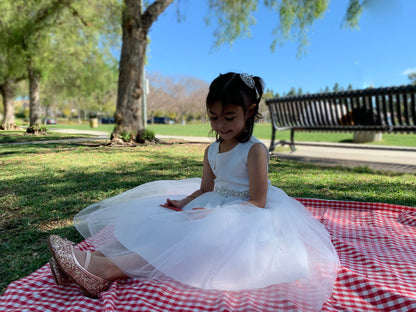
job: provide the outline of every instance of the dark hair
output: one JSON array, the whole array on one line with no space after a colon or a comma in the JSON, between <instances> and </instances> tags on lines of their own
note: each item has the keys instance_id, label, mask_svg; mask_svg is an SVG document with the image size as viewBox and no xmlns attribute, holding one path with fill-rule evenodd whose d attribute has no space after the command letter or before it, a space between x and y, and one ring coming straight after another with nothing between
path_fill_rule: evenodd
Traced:
<instances>
[{"instance_id":1,"label":"dark hair","mask_svg":"<svg viewBox=\"0 0 416 312\"><path fill-rule=\"evenodd\" d=\"M253 114L247 120L242 134L236 139L240 142L243 143L248 141L252 135L254 126L254 123L262 118L262 116L259 112L259 105L264 89L264 81L258 76L253 77L249 75L230 72L225 74L221 74L215 79L214 79L209 88L209 92L206 99L206 108L209 114L209 108L216 102L220 102L223 108L231 104L241 106L245 113L252 104L256 104ZM216 133L217 140L221 138Z\"/></svg>"}]
</instances>

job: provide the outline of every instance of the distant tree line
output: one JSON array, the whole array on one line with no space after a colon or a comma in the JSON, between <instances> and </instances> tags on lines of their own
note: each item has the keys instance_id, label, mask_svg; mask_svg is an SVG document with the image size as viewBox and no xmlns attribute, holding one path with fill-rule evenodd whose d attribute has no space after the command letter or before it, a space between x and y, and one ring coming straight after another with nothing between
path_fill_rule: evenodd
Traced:
<instances>
[{"instance_id":1,"label":"distant tree line","mask_svg":"<svg viewBox=\"0 0 416 312\"><path fill-rule=\"evenodd\" d=\"M206 122L207 118L205 104L205 98L209 87L209 83L193 76L169 76L154 72L150 72L146 74L149 81L149 91L147 95L147 119L154 117L166 117L177 122ZM71 98L64 100L57 95L45 88L44 93L47 97L41 104L46 115L55 118L63 118L77 121L83 119L87 119L91 116L111 117L115 112L115 107L114 102L116 97L117 87L115 82L106 88L106 92L102 94L86 98L80 97L76 101ZM289 91L281 93L275 92L270 88L266 90L263 96L263 101L270 98L305 95L311 93L304 90L300 87L296 88L292 87ZM317 93L324 93L346 91L354 90L351 83L345 88L336 83L331 88L328 86L321 88ZM24 100L24 105L17 105L16 116L22 118L29 119L29 105L28 100ZM261 102L260 109L265 121L268 121L269 112L267 106ZM413 74L408 76L412 83L416 83L416 74ZM22 82L20 94L24 94L26 87Z\"/></svg>"},{"instance_id":2,"label":"distant tree line","mask_svg":"<svg viewBox=\"0 0 416 312\"><path fill-rule=\"evenodd\" d=\"M205 121L206 117L205 108L205 98L209 87L208 83L195 77L183 76L172 77L163 75L159 73L148 73L150 89L147 98L147 117L167 117L178 122Z\"/></svg>"},{"instance_id":3,"label":"distant tree line","mask_svg":"<svg viewBox=\"0 0 416 312\"><path fill-rule=\"evenodd\" d=\"M292 87L291 88L288 92L283 92L282 94L276 93L274 93L272 89L267 89L264 96L266 98L282 97L297 96L306 95L311 93L307 91L305 93L301 87L298 88ZM351 84L349 84L346 89L338 84L340 83L335 83L333 87L331 88L327 86L325 87L320 88L320 89L317 93L327 93L334 92L349 91L354 90Z\"/></svg>"},{"instance_id":4,"label":"distant tree line","mask_svg":"<svg viewBox=\"0 0 416 312\"><path fill-rule=\"evenodd\" d=\"M413 85L416 85L416 72L414 73L409 74L408 79L409 77L409 79Z\"/></svg>"}]
</instances>

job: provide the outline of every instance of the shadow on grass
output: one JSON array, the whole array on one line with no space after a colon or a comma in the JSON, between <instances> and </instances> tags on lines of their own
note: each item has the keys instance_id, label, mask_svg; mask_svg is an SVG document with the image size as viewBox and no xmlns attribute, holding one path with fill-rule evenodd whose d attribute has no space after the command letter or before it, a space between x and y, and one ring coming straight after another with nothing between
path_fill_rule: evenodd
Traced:
<instances>
[{"instance_id":1,"label":"shadow on grass","mask_svg":"<svg viewBox=\"0 0 416 312\"><path fill-rule=\"evenodd\" d=\"M154 161L145 163L135 162L109 164L109 167L79 168L63 168L61 172L47 168L37 174L24 175L17 177L10 183L11 187L6 184L0 187L0 197L12 192L16 199L15 206L23 208L21 214L32 214L35 220L49 216L50 211L57 210L64 215L76 213L79 209L87 206L92 203L115 195L144 183L156 180L170 180L194 177L197 172L199 177L202 170L202 161L180 156L164 155L160 152ZM109 149L98 151L102 153L121 152ZM57 153L50 148L43 151L45 152ZM59 161L59 152L56 159ZM60 213L57 217L63 217ZM38 150L38 154L43 152Z\"/></svg>"},{"instance_id":2,"label":"shadow on grass","mask_svg":"<svg viewBox=\"0 0 416 312\"><path fill-rule=\"evenodd\" d=\"M86 138L85 143L75 142L69 141L72 139L68 139L68 142L62 141L57 140L57 142L49 143L36 143L14 144L6 144L1 146L0 156L34 154L56 152L57 149L61 149L63 150L71 148L76 148L82 146L91 148L98 147L103 147L107 141L105 140L90 139Z\"/></svg>"}]
</instances>

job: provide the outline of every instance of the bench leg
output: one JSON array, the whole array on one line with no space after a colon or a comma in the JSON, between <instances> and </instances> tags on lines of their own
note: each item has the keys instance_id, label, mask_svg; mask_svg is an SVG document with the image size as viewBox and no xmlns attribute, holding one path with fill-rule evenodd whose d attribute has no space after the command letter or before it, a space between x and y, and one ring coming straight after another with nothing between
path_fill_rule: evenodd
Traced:
<instances>
[{"instance_id":1,"label":"bench leg","mask_svg":"<svg viewBox=\"0 0 416 312\"><path fill-rule=\"evenodd\" d=\"M269 153L273 152L276 146L275 141L275 132L276 132L275 128L272 128L272 136L270 145L269 149Z\"/></svg>"},{"instance_id":2,"label":"bench leg","mask_svg":"<svg viewBox=\"0 0 416 312\"><path fill-rule=\"evenodd\" d=\"M291 129L290 140L290 148L292 152L296 151L294 140L294 134L295 130L293 129Z\"/></svg>"},{"instance_id":3,"label":"bench leg","mask_svg":"<svg viewBox=\"0 0 416 312\"><path fill-rule=\"evenodd\" d=\"M276 131L273 127L272 134L272 136L270 145L269 149L269 153L272 153L277 145L281 145L283 146L288 143L292 152L296 151L294 140L294 129L291 129L290 140L289 144L286 140L281 140L278 142L277 143L275 142L276 138Z\"/></svg>"}]
</instances>

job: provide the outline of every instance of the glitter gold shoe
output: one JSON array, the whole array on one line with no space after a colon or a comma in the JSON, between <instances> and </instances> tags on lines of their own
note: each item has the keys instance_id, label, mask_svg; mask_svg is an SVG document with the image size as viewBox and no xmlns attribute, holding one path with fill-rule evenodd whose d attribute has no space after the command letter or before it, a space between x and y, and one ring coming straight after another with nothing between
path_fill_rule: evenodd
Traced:
<instances>
[{"instance_id":1,"label":"glitter gold shoe","mask_svg":"<svg viewBox=\"0 0 416 312\"><path fill-rule=\"evenodd\" d=\"M51 235L48 240L48 244L54 260L60 269L62 271L74 281L81 289L85 295L91 298L97 298L100 293L108 289L111 283L111 282L95 275L87 271L88 265L90 260L91 254L87 252L87 257L85 263L85 268L81 266L75 256L72 244L56 235Z\"/></svg>"},{"instance_id":2,"label":"glitter gold shoe","mask_svg":"<svg viewBox=\"0 0 416 312\"><path fill-rule=\"evenodd\" d=\"M71 281L71 278L68 276L61 270L56 262L53 257L52 257L49 262L50 267L53 278L56 284L59 286L63 285ZM74 245L74 243L72 241L66 240L68 242L72 245Z\"/></svg>"},{"instance_id":3,"label":"glitter gold shoe","mask_svg":"<svg viewBox=\"0 0 416 312\"><path fill-rule=\"evenodd\" d=\"M53 257L52 257L49 262L50 267L52 274L54 280L57 285L63 285L70 281L70 279L59 267Z\"/></svg>"}]
</instances>

